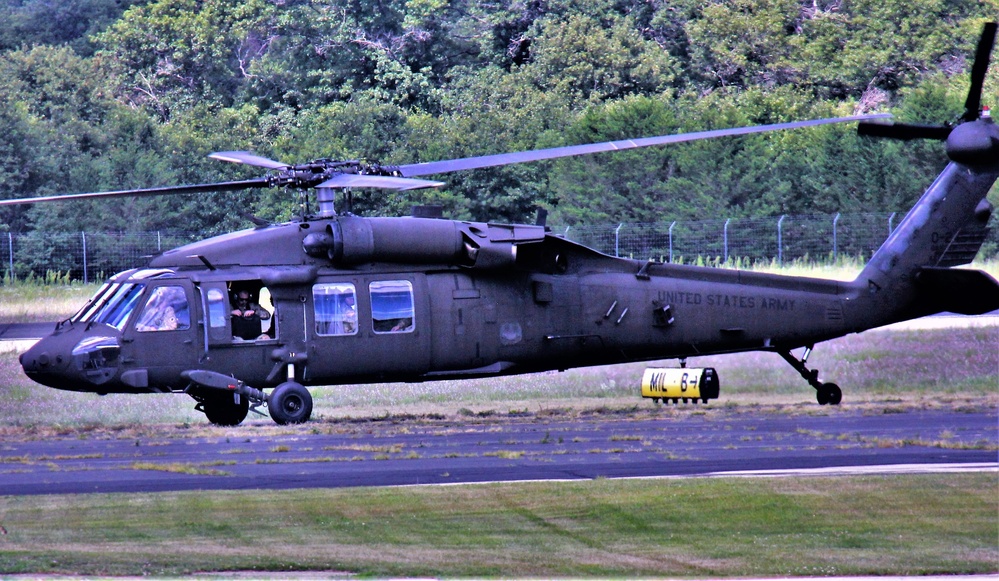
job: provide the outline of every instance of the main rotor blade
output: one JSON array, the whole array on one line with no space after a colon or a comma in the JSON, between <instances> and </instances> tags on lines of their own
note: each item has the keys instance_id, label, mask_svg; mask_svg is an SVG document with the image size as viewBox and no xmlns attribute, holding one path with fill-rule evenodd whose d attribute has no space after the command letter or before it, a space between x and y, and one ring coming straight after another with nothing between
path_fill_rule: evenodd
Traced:
<instances>
[{"instance_id":1,"label":"main rotor blade","mask_svg":"<svg viewBox=\"0 0 999 581\"><path fill-rule=\"evenodd\" d=\"M315 187L340 188L369 187L385 189L410 190L444 186L443 182L387 176L351 174L339 174Z\"/></svg>"},{"instance_id":2,"label":"main rotor blade","mask_svg":"<svg viewBox=\"0 0 999 581\"><path fill-rule=\"evenodd\" d=\"M871 114L766 125L705 131L598 143L474 157L397 166L404 177L412 177L463 170L484 168L597 153L623 150L729 136L749 134L837 123L889 118L891 114Z\"/></svg>"},{"instance_id":3,"label":"main rotor blade","mask_svg":"<svg viewBox=\"0 0 999 581\"><path fill-rule=\"evenodd\" d=\"M971 84L965 105L966 109L962 120L967 121L973 121L979 117L981 102L982 90L996 36L997 22L989 22L984 25L982 35L979 40L974 61L971 72Z\"/></svg>"},{"instance_id":4,"label":"main rotor blade","mask_svg":"<svg viewBox=\"0 0 999 581\"><path fill-rule=\"evenodd\" d=\"M953 128L949 126L916 124L894 123L860 122L857 127L857 135L872 137L882 137L903 140L923 139L946 140Z\"/></svg>"},{"instance_id":5,"label":"main rotor blade","mask_svg":"<svg viewBox=\"0 0 999 581\"><path fill-rule=\"evenodd\" d=\"M283 170L292 166L287 164L259 156L250 152L242 151L227 151L211 153L208 157L213 159L235 163L243 164L270 169Z\"/></svg>"},{"instance_id":6,"label":"main rotor blade","mask_svg":"<svg viewBox=\"0 0 999 581\"><path fill-rule=\"evenodd\" d=\"M146 196L168 194L182 194L204 192L210 192L233 191L251 188L261 188L270 186L270 181L266 178L257 178L257 179L238 181L191 185L116 191L73 194L16 199L0 200L0 206L41 203L45 202L82 200L131 196Z\"/></svg>"}]
</instances>

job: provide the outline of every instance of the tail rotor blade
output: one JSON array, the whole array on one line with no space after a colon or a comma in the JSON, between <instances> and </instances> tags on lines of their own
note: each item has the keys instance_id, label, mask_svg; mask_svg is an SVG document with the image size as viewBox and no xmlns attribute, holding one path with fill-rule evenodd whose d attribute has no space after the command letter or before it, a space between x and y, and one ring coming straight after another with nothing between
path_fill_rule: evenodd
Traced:
<instances>
[{"instance_id":1,"label":"tail rotor blade","mask_svg":"<svg viewBox=\"0 0 999 581\"><path fill-rule=\"evenodd\" d=\"M990 22L985 24L978 45L974 62L971 73L971 84L965 106L964 121L973 121L979 117L981 106L981 99L983 86L996 36L997 22Z\"/></svg>"},{"instance_id":2,"label":"tail rotor blade","mask_svg":"<svg viewBox=\"0 0 999 581\"><path fill-rule=\"evenodd\" d=\"M982 34L979 40L971 73L971 84L965 105L965 111L957 126L978 120L981 115L981 100L984 80L988 70L991 52L994 46L997 32L997 22L989 22L984 25ZM955 129L954 125L929 125L898 123L882 123L862 121L858 125L858 135L906 140L920 139L947 140Z\"/></svg>"}]
</instances>

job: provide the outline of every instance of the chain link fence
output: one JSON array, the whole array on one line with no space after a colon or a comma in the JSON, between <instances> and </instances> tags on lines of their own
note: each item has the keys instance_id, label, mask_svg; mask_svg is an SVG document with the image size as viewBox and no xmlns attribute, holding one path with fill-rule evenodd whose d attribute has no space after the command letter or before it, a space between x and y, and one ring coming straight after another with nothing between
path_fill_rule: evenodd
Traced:
<instances>
[{"instance_id":1,"label":"chain link fence","mask_svg":"<svg viewBox=\"0 0 999 581\"><path fill-rule=\"evenodd\" d=\"M144 265L152 255L204 238L197 232L110 233L106 232L36 232L22 235L6 233L0 234L0 255L6 264L0 270L5 281L13 279L50 279L55 278L87 282L100 281L117 272Z\"/></svg>"},{"instance_id":2,"label":"chain link fence","mask_svg":"<svg viewBox=\"0 0 999 581\"><path fill-rule=\"evenodd\" d=\"M553 232L610 255L667 262L752 264L761 262L782 263L804 260L825 263L846 259L866 260L877 250L904 215L897 213L843 213L831 215L787 215L775 217L696 220L673 220L651 223L633 223L553 226ZM200 232L115 233L99 232L10 234L0 232L0 273L4 279L66 279L88 282L99 281L114 273L144 265L150 256L202 238ZM993 219L993 227L979 257L993 258L999 249L999 237Z\"/></svg>"},{"instance_id":3,"label":"chain link fence","mask_svg":"<svg viewBox=\"0 0 999 581\"><path fill-rule=\"evenodd\" d=\"M835 262L842 258L868 259L881 245L903 216L898 213L867 213L845 214L839 213L832 215L789 215L759 218L733 218L702 220L674 220L652 223L631 223L569 226L558 232L567 238L587 245L608 254L639 259L690 263L699 261L755 263L760 262L787 262L805 260L820 262Z\"/></svg>"}]
</instances>

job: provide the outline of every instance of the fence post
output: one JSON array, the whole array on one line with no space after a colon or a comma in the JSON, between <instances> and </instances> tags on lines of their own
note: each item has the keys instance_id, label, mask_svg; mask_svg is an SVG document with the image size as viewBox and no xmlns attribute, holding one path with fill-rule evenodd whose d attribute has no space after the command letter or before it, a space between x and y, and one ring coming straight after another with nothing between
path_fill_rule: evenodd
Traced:
<instances>
[{"instance_id":1,"label":"fence post","mask_svg":"<svg viewBox=\"0 0 999 581\"><path fill-rule=\"evenodd\" d=\"M87 244L85 232L81 232L82 243L83 259L83 280L84 284L88 284L88 278L87 251Z\"/></svg>"},{"instance_id":2,"label":"fence post","mask_svg":"<svg viewBox=\"0 0 999 581\"><path fill-rule=\"evenodd\" d=\"M724 224L723 233L723 249L724 262L727 263L728 261L728 228L730 221L729 217Z\"/></svg>"},{"instance_id":3,"label":"fence post","mask_svg":"<svg viewBox=\"0 0 999 581\"><path fill-rule=\"evenodd\" d=\"M833 237L833 256L834 262L837 260L838 254L837 224L840 217L840 213L838 211L834 218L833 223L833 231L832 229Z\"/></svg>"},{"instance_id":4,"label":"fence post","mask_svg":"<svg viewBox=\"0 0 999 581\"><path fill-rule=\"evenodd\" d=\"M11 282L15 281L14 262L13 241L12 237L12 233L8 232L9 252L9 259L10 269L9 274Z\"/></svg>"},{"instance_id":5,"label":"fence post","mask_svg":"<svg viewBox=\"0 0 999 581\"><path fill-rule=\"evenodd\" d=\"M781 215L778 221L777 226L777 232L778 254L778 265L783 266L782 245L782 222L787 215Z\"/></svg>"},{"instance_id":6,"label":"fence post","mask_svg":"<svg viewBox=\"0 0 999 581\"><path fill-rule=\"evenodd\" d=\"M672 263L674 262L673 251L673 234L672 234L676 221L674 220L668 230L669 246L669 262Z\"/></svg>"},{"instance_id":7,"label":"fence post","mask_svg":"<svg viewBox=\"0 0 999 581\"><path fill-rule=\"evenodd\" d=\"M619 232L624 223L619 223L619 224L615 231L615 257L619 257Z\"/></svg>"}]
</instances>

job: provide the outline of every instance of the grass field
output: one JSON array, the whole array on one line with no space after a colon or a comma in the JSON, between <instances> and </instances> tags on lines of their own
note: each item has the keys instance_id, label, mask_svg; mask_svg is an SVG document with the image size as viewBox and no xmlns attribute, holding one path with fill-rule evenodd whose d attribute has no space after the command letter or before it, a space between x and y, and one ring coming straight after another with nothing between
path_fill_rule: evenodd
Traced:
<instances>
[{"instance_id":1,"label":"grass field","mask_svg":"<svg viewBox=\"0 0 999 581\"><path fill-rule=\"evenodd\" d=\"M0 497L0 521L8 533L0 536L0 573L70 573L88 575L181 575L209 571L248 571L255 577L281 577L291 571L314 571L346 577L699 577L972 574L999 571L995 474L892 477L778 479L608 480L577 482L364 489L169 493L150 495L86 495L66 497Z\"/></svg>"},{"instance_id":2,"label":"grass field","mask_svg":"<svg viewBox=\"0 0 999 581\"><path fill-rule=\"evenodd\" d=\"M390 577L727 577L999 573L999 486L995 473L981 474L831 478L642 480L325 490L199 492L152 494L0 497L0 574L179 575L209 571L241 571L254 577L281 577L295 570L335 576ZM872 331L818 345L809 362L844 388L844 406L900 410L933 407L999 409L999 327ZM315 388L317 419L432 413L453 416L556 409L580 412L653 406L637 397L643 365L624 365L487 380ZM22 375L14 352L0 352L0 424L3 433L53 433L114 434L125 430L207 423L186 395L106 396L60 392L33 384ZM741 407L752 413L808 413L817 408L812 390L775 354L753 353L692 359L691 366L716 366L722 382L721 398L710 406ZM0 286L0 317L47 321L73 313L93 288L38 289L27 301Z\"/></svg>"}]
</instances>

